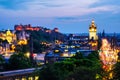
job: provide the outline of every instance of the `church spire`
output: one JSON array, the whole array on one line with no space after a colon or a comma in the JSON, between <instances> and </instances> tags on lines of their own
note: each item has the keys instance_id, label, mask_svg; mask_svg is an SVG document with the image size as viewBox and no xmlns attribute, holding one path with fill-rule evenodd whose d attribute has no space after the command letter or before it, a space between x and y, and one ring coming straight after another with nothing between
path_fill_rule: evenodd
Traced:
<instances>
[{"instance_id":1,"label":"church spire","mask_svg":"<svg viewBox=\"0 0 120 80\"><path fill-rule=\"evenodd\" d=\"M103 30L102 35L103 39L105 36L105 30Z\"/></svg>"}]
</instances>

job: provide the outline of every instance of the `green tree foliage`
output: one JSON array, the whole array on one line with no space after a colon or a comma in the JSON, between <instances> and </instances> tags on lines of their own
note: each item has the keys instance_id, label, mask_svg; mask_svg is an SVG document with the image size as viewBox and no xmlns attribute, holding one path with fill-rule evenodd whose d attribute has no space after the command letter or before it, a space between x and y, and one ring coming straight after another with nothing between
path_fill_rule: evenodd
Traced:
<instances>
[{"instance_id":1,"label":"green tree foliage","mask_svg":"<svg viewBox=\"0 0 120 80\"><path fill-rule=\"evenodd\" d=\"M4 58L1 54L0 56L0 65L5 63L5 59Z\"/></svg>"},{"instance_id":2,"label":"green tree foliage","mask_svg":"<svg viewBox=\"0 0 120 80\"><path fill-rule=\"evenodd\" d=\"M9 68L13 70L19 69L23 69L32 67L32 65L30 61L30 59L23 55L25 54L22 53L19 53L15 54L11 55L11 56L9 60Z\"/></svg>"},{"instance_id":3,"label":"green tree foliage","mask_svg":"<svg viewBox=\"0 0 120 80\"><path fill-rule=\"evenodd\" d=\"M32 36L34 40L38 40L39 42L42 41L50 42L50 35L49 35L42 31L28 31L28 34L29 32Z\"/></svg>"},{"instance_id":4,"label":"green tree foliage","mask_svg":"<svg viewBox=\"0 0 120 80\"><path fill-rule=\"evenodd\" d=\"M46 44L41 44L39 41L35 40L33 40L33 50L34 48L33 52L35 53L39 53L44 51L50 47L45 45Z\"/></svg>"},{"instance_id":5,"label":"green tree foliage","mask_svg":"<svg viewBox=\"0 0 120 80\"><path fill-rule=\"evenodd\" d=\"M65 61L57 62L51 65L52 67L52 68L51 70L49 66L47 66L39 73L41 73L40 75L41 79L39 80L48 80L48 76L50 79L51 80L97 80L95 79L101 80L101 75L102 77L101 70L102 72L101 64L99 60L98 55L95 54L97 54L96 52L92 53L86 57L84 57L79 51L74 57L63 60ZM48 73L48 69L52 71L50 71ZM95 59L92 59L93 58Z\"/></svg>"},{"instance_id":6,"label":"green tree foliage","mask_svg":"<svg viewBox=\"0 0 120 80\"><path fill-rule=\"evenodd\" d=\"M1 54L0 56L0 71L3 71L4 69L5 60Z\"/></svg>"},{"instance_id":7,"label":"green tree foliage","mask_svg":"<svg viewBox=\"0 0 120 80\"><path fill-rule=\"evenodd\" d=\"M67 80L95 80L95 78L96 74L94 73L96 73L95 70L87 67L79 67L72 72L74 73L71 73L71 76L70 74Z\"/></svg>"},{"instance_id":8,"label":"green tree foliage","mask_svg":"<svg viewBox=\"0 0 120 80\"><path fill-rule=\"evenodd\" d=\"M38 80L58 80L58 77L56 72L57 72L54 68L54 66L52 65L45 65L47 66L43 68L40 72L40 79Z\"/></svg>"},{"instance_id":9,"label":"green tree foliage","mask_svg":"<svg viewBox=\"0 0 120 80\"><path fill-rule=\"evenodd\" d=\"M33 49L34 47L33 52L36 53L44 51L43 50L43 49L39 41L35 40L33 40Z\"/></svg>"},{"instance_id":10,"label":"green tree foliage","mask_svg":"<svg viewBox=\"0 0 120 80\"><path fill-rule=\"evenodd\" d=\"M88 59L82 59L80 60L75 60L81 65L79 66L84 66L89 67L93 66L94 63L92 63L94 62ZM77 65L77 64L76 63L76 65Z\"/></svg>"},{"instance_id":11,"label":"green tree foliage","mask_svg":"<svg viewBox=\"0 0 120 80\"><path fill-rule=\"evenodd\" d=\"M71 72L73 71L75 66L74 65L72 62L62 61L64 62L58 62L54 64L50 64L46 65L46 67L41 70L43 71L40 71L40 77L41 75L40 80L64 80L66 77L67 79L67 77L70 73Z\"/></svg>"},{"instance_id":12,"label":"green tree foliage","mask_svg":"<svg viewBox=\"0 0 120 80\"><path fill-rule=\"evenodd\" d=\"M22 53L20 52L25 53L29 51L29 45L17 45L15 49L15 51L18 53Z\"/></svg>"},{"instance_id":13,"label":"green tree foliage","mask_svg":"<svg viewBox=\"0 0 120 80\"><path fill-rule=\"evenodd\" d=\"M89 59L95 60L99 60L99 53L96 51L95 51L91 53L86 57Z\"/></svg>"},{"instance_id":14,"label":"green tree foliage","mask_svg":"<svg viewBox=\"0 0 120 80\"><path fill-rule=\"evenodd\" d=\"M81 52L77 52L75 56L71 57L73 58L78 59L83 59L84 57L82 53Z\"/></svg>"},{"instance_id":15,"label":"green tree foliage","mask_svg":"<svg viewBox=\"0 0 120 80\"><path fill-rule=\"evenodd\" d=\"M114 65L113 76L114 80L120 80L120 62L117 62L115 66Z\"/></svg>"},{"instance_id":16,"label":"green tree foliage","mask_svg":"<svg viewBox=\"0 0 120 80\"><path fill-rule=\"evenodd\" d=\"M75 67L74 63L72 62L67 61L64 61L60 62L56 62L54 65L56 69L60 67L61 70L63 71L68 70L69 71L73 71Z\"/></svg>"}]
</instances>

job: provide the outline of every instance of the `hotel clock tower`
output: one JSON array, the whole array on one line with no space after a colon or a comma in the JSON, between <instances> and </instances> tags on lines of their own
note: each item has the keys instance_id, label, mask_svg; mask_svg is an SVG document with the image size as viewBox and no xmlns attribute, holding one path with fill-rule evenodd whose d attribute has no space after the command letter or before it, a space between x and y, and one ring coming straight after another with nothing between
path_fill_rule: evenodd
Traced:
<instances>
[{"instance_id":1,"label":"hotel clock tower","mask_svg":"<svg viewBox=\"0 0 120 80\"><path fill-rule=\"evenodd\" d=\"M89 28L89 39L98 40L97 32L97 28L94 21L93 19Z\"/></svg>"}]
</instances>

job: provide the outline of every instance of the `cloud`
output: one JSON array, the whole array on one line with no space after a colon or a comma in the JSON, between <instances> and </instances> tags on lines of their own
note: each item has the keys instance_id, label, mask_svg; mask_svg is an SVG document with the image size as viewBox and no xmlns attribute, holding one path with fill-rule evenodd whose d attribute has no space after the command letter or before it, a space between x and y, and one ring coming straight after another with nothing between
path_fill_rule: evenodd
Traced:
<instances>
[{"instance_id":1,"label":"cloud","mask_svg":"<svg viewBox=\"0 0 120 80\"><path fill-rule=\"evenodd\" d=\"M2 6L6 6L8 5L1 5L0 12L2 12L3 15L14 17L41 17L45 18L44 17L50 18L51 17L60 17L81 16L90 14L94 13L107 12L111 12L109 11L116 13L116 10L118 13L118 10L116 9L120 8L119 6L113 5L103 5L94 7L90 7L93 5L97 3L100 3L100 0L86 0L88 1L84 0L38 0L30 1L28 0L24 1L26 0L21 0L20 2L17 0L13 0L12 2L11 0L11 5L8 6L13 6L12 7L8 9L9 8L5 8ZM13 7L17 8L15 9L11 8ZM17 6L15 6L16 4L17 2ZM8 1L10 0L5 0ZM0 0L2 1L4 0Z\"/></svg>"},{"instance_id":2,"label":"cloud","mask_svg":"<svg viewBox=\"0 0 120 80\"><path fill-rule=\"evenodd\" d=\"M53 19L56 21L54 22L61 23L70 23L79 22L83 22L90 21L92 19L88 19L80 17L59 17L61 18L57 18Z\"/></svg>"}]
</instances>

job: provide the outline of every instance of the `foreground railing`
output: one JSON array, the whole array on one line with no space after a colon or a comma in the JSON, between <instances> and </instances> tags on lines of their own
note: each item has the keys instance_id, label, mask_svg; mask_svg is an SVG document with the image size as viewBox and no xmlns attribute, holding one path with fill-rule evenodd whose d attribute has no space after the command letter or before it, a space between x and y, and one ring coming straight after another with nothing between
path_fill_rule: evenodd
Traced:
<instances>
[{"instance_id":1,"label":"foreground railing","mask_svg":"<svg viewBox=\"0 0 120 80\"><path fill-rule=\"evenodd\" d=\"M38 80L39 76L35 74L36 69L40 70L41 69L43 68L41 67L39 68L32 68L26 69L16 70L3 72L0 72L0 80Z\"/></svg>"}]
</instances>

